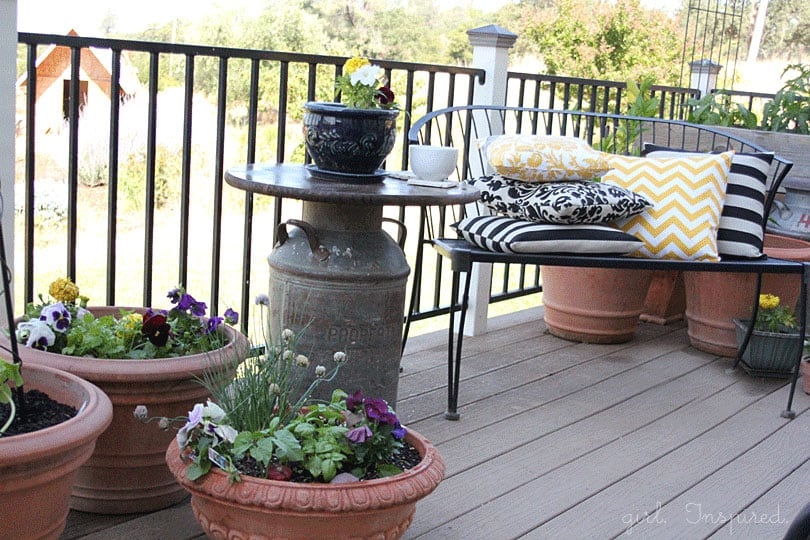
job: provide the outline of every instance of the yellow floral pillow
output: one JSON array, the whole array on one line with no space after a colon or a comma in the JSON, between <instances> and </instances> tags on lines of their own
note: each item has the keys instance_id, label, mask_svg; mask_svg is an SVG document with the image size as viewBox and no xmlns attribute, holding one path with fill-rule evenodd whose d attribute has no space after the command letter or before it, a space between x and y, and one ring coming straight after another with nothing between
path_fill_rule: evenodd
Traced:
<instances>
[{"instance_id":1,"label":"yellow floral pillow","mask_svg":"<svg viewBox=\"0 0 810 540\"><path fill-rule=\"evenodd\" d=\"M645 257L709 261L718 261L717 238L720 217L724 203L728 176L733 152L719 154L670 158L644 158L624 156L611 156L607 159L614 168L602 178L602 183L611 183L638 193L653 202L653 206L635 216L617 221L619 228L644 240L644 246L635 253Z\"/></svg>"},{"instance_id":2,"label":"yellow floral pillow","mask_svg":"<svg viewBox=\"0 0 810 540\"><path fill-rule=\"evenodd\" d=\"M587 180L605 173L610 167L606 159L609 155L591 148L586 141L574 137L531 135L503 135L494 137L487 141L485 149L486 157L495 172L505 177L530 182L545 182Z\"/></svg>"}]
</instances>

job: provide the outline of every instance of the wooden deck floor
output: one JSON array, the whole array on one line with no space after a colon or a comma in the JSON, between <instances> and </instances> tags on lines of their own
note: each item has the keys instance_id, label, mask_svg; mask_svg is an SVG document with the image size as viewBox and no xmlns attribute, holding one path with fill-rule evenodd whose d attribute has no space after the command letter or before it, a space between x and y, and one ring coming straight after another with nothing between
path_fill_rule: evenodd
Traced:
<instances>
[{"instance_id":1,"label":"wooden deck floor","mask_svg":"<svg viewBox=\"0 0 810 540\"><path fill-rule=\"evenodd\" d=\"M460 393L460 422L443 420L446 397L445 333L441 332L412 339L404 358L398 412L407 424L435 442L447 464L446 479L433 494L420 503L406 538L442 539L573 538L781 538L790 521L810 497L810 397L798 390L793 406L798 416L790 421L779 417L786 405L789 388L786 382L753 378L740 371L730 373L731 360L705 354L689 347L684 324L661 326L642 324L636 340L624 345L590 345L567 342L546 334L540 308L494 319L487 335L466 339ZM71 512L63 538L165 540L203 538L187 502L153 514L111 517Z\"/></svg>"}]
</instances>

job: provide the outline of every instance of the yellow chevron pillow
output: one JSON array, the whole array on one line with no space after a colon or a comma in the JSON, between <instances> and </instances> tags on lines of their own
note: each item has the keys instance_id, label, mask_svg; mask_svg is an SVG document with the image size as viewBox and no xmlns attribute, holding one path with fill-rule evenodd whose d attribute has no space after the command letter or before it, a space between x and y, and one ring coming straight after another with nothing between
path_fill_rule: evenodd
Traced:
<instances>
[{"instance_id":1,"label":"yellow chevron pillow","mask_svg":"<svg viewBox=\"0 0 810 540\"><path fill-rule=\"evenodd\" d=\"M719 154L670 158L645 158L622 156L609 156L608 161L614 168L605 175L602 180L636 192L653 202L653 206L638 215L615 222L623 230L643 240L645 245L635 253L645 257L709 261L718 261L717 233L725 196L727 182L733 151Z\"/></svg>"},{"instance_id":2,"label":"yellow chevron pillow","mask_svg":"<svg viewBox=\"0 0 810 540\"><path fill-rule=\"evenodd\" d=\"M488 162L497 173L507 178L530 182L546 182L588 180L601 175L610 168L606 160L608 154L595 150L584 140L574 137L520 134L516 135L503 135L491 137L485 142L485 154Z\"/></svg>"}]
</instances>

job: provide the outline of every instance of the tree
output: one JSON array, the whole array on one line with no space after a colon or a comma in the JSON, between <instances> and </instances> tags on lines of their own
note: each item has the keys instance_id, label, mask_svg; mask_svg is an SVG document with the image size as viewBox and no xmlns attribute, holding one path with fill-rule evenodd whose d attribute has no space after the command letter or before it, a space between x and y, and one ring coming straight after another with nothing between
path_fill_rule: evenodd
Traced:
<instances>
[{"instance_id":1,"label":"tree","mask_svg":"<svg viewBox=\"0 0 810 540\"><path fill-rule=\"evenodd\" d=\"M613 4L592 0L560 0L555 7L532 10L526 15L531 18L525 29L526 36L536 45L545 62L548 73L572 76L618 80L641 80L650 76L661 84L675 83L679 74L682 49L677 23L660 11L642 8L638 0L618 0Z\"/></svg>"}]
</instances>

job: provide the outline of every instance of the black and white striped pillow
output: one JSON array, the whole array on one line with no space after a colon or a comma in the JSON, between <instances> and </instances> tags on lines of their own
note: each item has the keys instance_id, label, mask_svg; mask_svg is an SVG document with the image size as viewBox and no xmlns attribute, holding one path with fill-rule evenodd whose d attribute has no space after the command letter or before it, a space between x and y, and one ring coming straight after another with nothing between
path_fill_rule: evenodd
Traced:
<instances>
[{"instance_id":1,"label":"black and white striped pillow","mask_svg":"<svg viewBox=\"0 0 810 540\"><path fill-rule=\"evenodd\" d=\"M642 246L643 242L634 236L608 226L589 224L568 225L535 223L503 216L470 216L453 225L464 239L481 248L497 252L514 253L560 253L629 254Z\"/></svg>"},{"instance_id":2,"label":"black and white striped pillow","mask_svg":"<svg viewBox=\"0 0 810 540\"><path fill-rule=\"evenodd\" d=\"M769 170L774 157L774 153L735 153L732 159L725 200L719 223L717 242L719 256L751 258L761 258L764 240L763 233L764 207L766 184ZM645 155L649 157L671 157L683 155L684 151L647 143L644 147Z\"/></svg>"}]
</instances>

